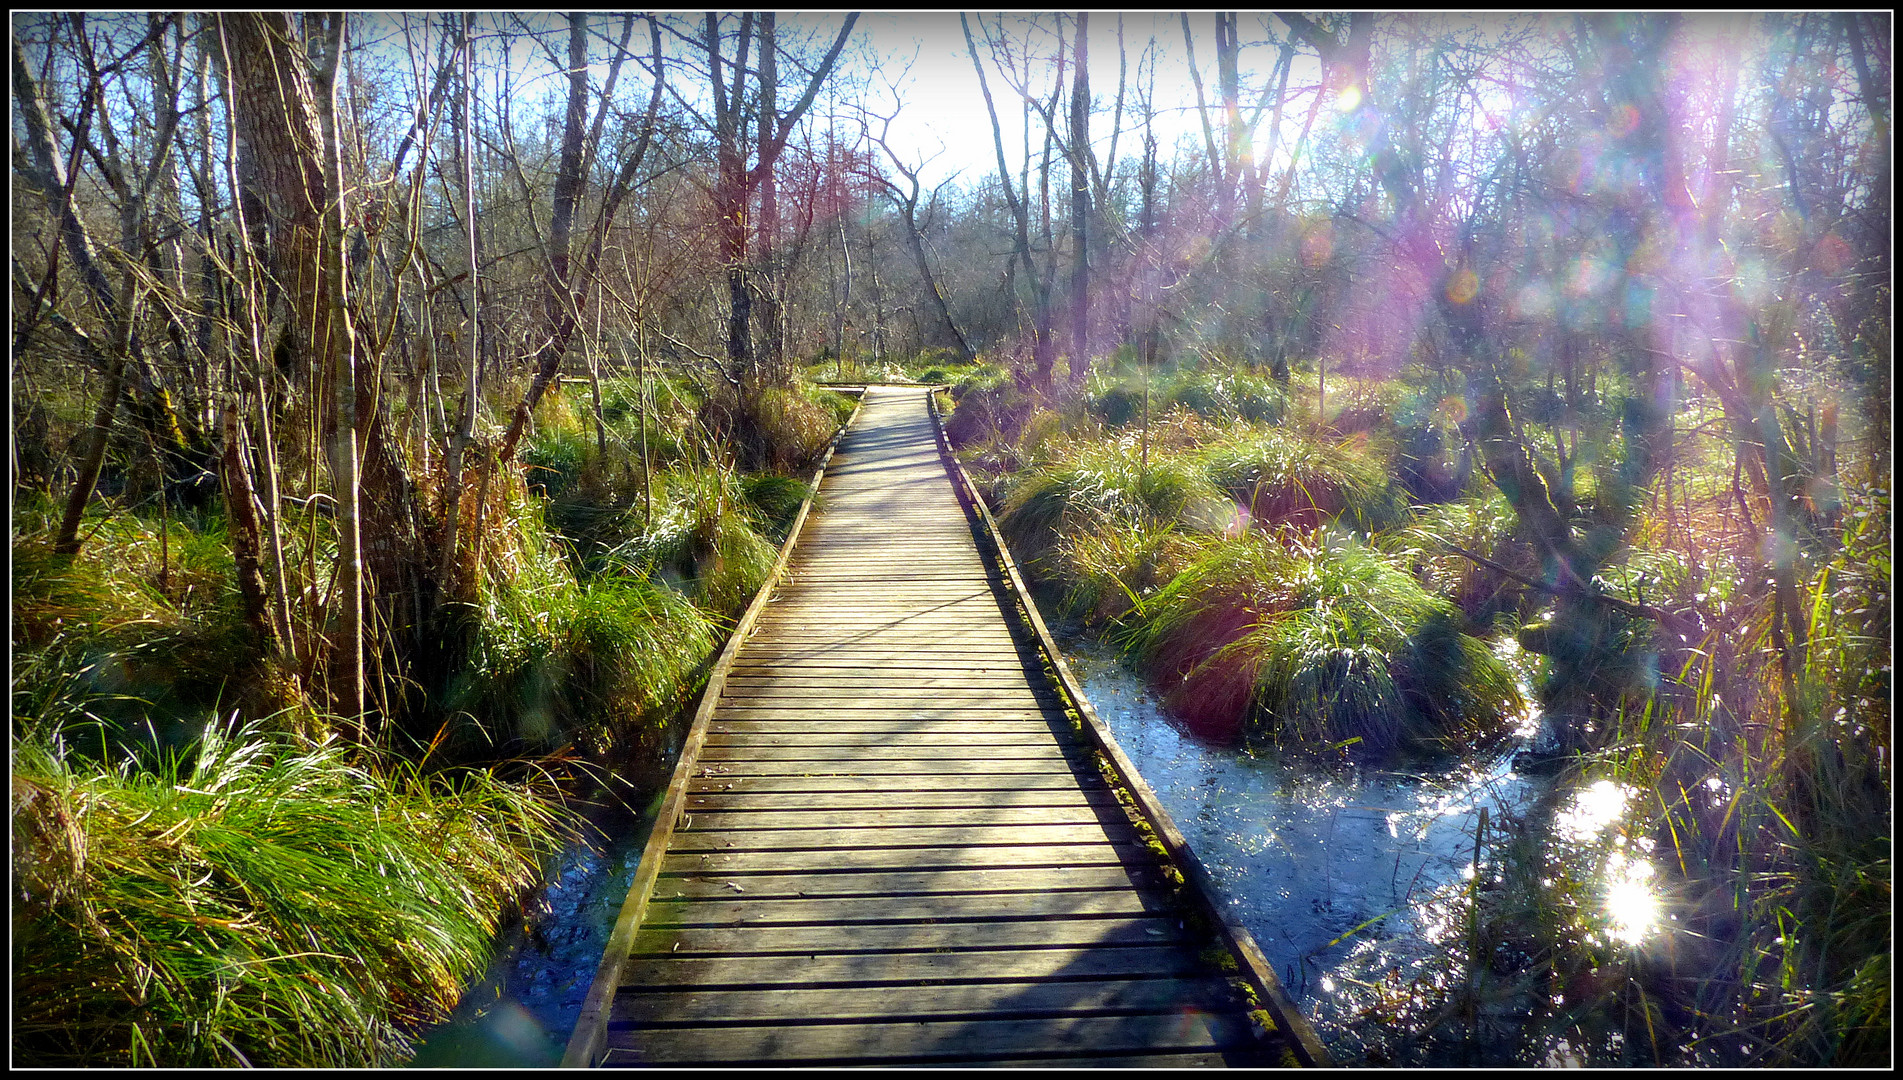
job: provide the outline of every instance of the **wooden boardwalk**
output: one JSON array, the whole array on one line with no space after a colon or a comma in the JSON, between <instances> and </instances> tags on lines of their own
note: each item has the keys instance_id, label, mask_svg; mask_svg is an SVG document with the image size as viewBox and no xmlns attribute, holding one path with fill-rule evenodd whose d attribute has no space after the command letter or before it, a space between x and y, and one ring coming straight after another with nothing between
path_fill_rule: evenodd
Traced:
<instances>
[{"instance_id":1,"label":"wooden boardwalk","mask_svg":"<svg viewBox=\"0 0 1903 1080\"><path fill-rule=\"evenodd\" d=\"M1260 1032L1231 979L1213 965L1209 939L1103 772L1042 660L1008 583L982 555L939 450L924 391L874 386L835 457L778 588L726 665L702 730L691 735L663 821L621 923L569 1051L568 1064L703 1066L992 1064L1133 1066L1277 1064L1299 1040Z\"/></svg>"}]
</instances>

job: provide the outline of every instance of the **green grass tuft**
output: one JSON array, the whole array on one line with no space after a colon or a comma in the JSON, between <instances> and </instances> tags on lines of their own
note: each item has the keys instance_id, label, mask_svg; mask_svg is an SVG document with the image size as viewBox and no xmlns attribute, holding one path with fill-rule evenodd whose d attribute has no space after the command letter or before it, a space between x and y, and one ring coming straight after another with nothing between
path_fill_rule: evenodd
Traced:
<instances>
[{"instance_id":1,"label":"green grass tuft","mask_svg":"<svg viewBox=\"0 0 1903 1080\"><path fill-rule=\"evenodd\" d=\"M1210 724L1251 722L1256 734L1277 745L1317 750L1358 739L1361 751L1380 758L1401 751L1473 745L1496 738L1523 704L1513 674L1483 643L1460 632L1458 610L1425 592L1413 578L1355 541L1289 550L1268 537L1254 534L1212 543L1205 554L1142 606L1140 619L1121 635L1122 646L1166 693L1166 703L1192 720Z\"/></svg>"},{"instance_id":2,"label":"green grass tuft","mask_svg":"<svg viewBox=\"0 0 1903 1080\"><path fill-rule=\"evenodd\" d=\"M1352 439L1333 443L1315 440L1285 429L1263 430L1238 427L1225 440L1206 447L1204 459L1212 481L1248 508L1255 521L1308 529L1324 522L1343 522L1364 533L1373 533L1401 521L1406 509L1380 458Z\"/></svg>"},{"instance_id":3,"label":"green grass tuft","mask_svg":"<svg viewBox=\"0 0 1903 1080\"><path fill-rule=\"evenodd\" d=\"M1193 461L1185 456L1153 453L1146 469L1136 448L1128 438L1113 443L1072 447L1044 464L1013 476L1000 510L1000 524L1014 552L1021 552L1034 571L1046 576L1055 570L1048 557L1059 538L1113 523L1175 524L1192 531L1216 532L1234 524L1234 506L1200 474Z\"/></svg>"},{"instance_id":4,"label":"green grass tuft","mask_svg":"<svg viewBox=\"0 0 1903 1080\"><path fill-rule=\"evenodd\" d=\"M305 747L252 725L229 730L213 724L197 744L153 772L90 766L41 734L14 741L15 963L13 1045L17 1063L41 1066L231 1066L372 1067L396 1064L410 1053L409 1030L446 1017L468 980L485 966L503 903L536 880L538 864L563 833L536 791L482 774L425 777L399 765L382 772L355 765L336 741Z\"/></svg>"}]
</instances>

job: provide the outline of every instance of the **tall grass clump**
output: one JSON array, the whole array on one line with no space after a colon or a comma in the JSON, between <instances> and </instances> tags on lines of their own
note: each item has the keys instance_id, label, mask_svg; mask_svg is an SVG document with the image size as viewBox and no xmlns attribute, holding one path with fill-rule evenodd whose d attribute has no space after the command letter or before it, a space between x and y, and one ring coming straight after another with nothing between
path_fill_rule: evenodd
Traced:
<instances>
[{"instance_id":1,"label":"tall grass clump","mask_svg":"<svg viewBox=\"0 0 1903 1080\"><path fill-rule=\"evenodd\" d=\"M710 610L726 616L738 615L759 588L777 558L778 548L761 533L773 527L769 514L786 513L793 489L784 483L763 480L747 481L719 466L675 469L658 480L653 525L609 552L602 562L612 572L637 577L653 577L689 594Z\"/></svg>"},{"instance_id":2,"label":"tall grass clump","mask_svg":"<svg viewBox=\"0 0 1903 1080\"><path fill-rule=\"evenodd\" d=\"M695 604L696 583L692 578L670 587L649 559L627 556L653 534L640 534L600 558L598 567L578 573L540 519L540 500L520 496L509 502L490 539L492 573L484 577L472 601L455 610L459 660L442 689L434 723L448 722L439 735L422 732L450 760L492 759L497 754L539 754L573 744L598 755L664 723L698 688L702 666L718 641L716 615ZM721 515L718 502L713 502L706 528L718 534ZM704 469L706 482L725 492L716 474ZM692 566L692 523L684 540ZM661 524L676 520L662 512L668 502L656 508Z\"/></svg>"},{"instance_id":3,"label":"tall grass clump","mask_svg":"<svg viewBox=\"0 0 1903 1080\"><path fill-rule=\"evenodd\" d=\"M1174 523L1149 520L1128 521L1111 519L1061 537L1052 558L1056 579L1062 586L1061 608L1090 626L1120 619L1168 583L1192 562L1201 549L1202 538L1178 530Z\"/></svg>"},{"instance_id":4,"label":"tall grass clump","mask_svg":"<svg viewBox=\"0 0 1903 1080\"><path fill-rule=\"evenodd\" d=\"M79 556L57 555L51 551L50 522L29 505L16 514L11 577L16 703L23 694L44 699L35 712L64 711L79 725L67 734L101 752L110 744L127 753L152 742L177 742L204 711L215 707L280 705L281 682L266 671L259 643L245 621L222 517L192 514L165 524L123 511L102 511L88 518L82 533L91 535Z\"/></svg>"},{"instance_id":5,"label":"tall grass clump","mask_svg":"<svg viewBox=\"0 0 1903 1080\"><path fill-rule=\"evenodd\" d=\"M1049 556L1060 539L1113 523L1168 523L1203 531L1219 531L1235 522L1234 506L1200 474L1193 460L1184 456L1152 453L1146 467L1133 440L1127 437L1108 443L1077 445L1041 464L1012 476L1000 508L999 524L1011 546L1037 575L1049 577L1057 570Z\"/></svg>"},{"instance_id":6,"label":"tall grass clump","mask_svg":"<svg viewBox=\"0 0 1903 1080\"><path fill-rule=\"evenodd\" d=\"M1008 378L960 381L950 392L954 410L945 422L946 436L958 448L977 448L1011 443L1015 441L1024 423L1036 406L1036 399L1027 394Z\"/></svg>"},{"instance_id":7,"label":"tall grass clump","mask_svg":"<svg viewBox=\"0 0 1903 1080\"><path fill-rule=\"evenodd\" d=\"M1287 524L1303 530L1336 520L1365 533L1373 533L1399 522L1406 509L1378 456L1357 440L1322 441L1285 429L1236 428L1226 437L1205 447L1204 458L1211 480L1247 508L1257 522Z\"/></svg>"},{"instance_id":8,"label":"tall grass clump","mask_svg":"<svg viewBox=\"0 0 1903 1080\"><path fill-rule=\"evenodd\" d=\"M354 764L336 740L305 746L257 726L212 724L197 743L153 771L93 766L41 731L14 738L14 1061L34 1066L183 1067L371 1067L397 1064L410 1053L410 1032L448 1016L468 979L486 965L501 910L530 883L564 831L539 792L480 773L426 776L397 764L384 771Z\"/></svg>"},{"instance_id":9,"label":"tall grass clump","mask_svg":"<svg viewBox=\"0 0 1903 1080\"><path fill-rule=\"evenodd\" d=\"M858 405L857 398L830 388L809 384L803 384L800 391L807 400L825 410L832 418L835 429L844 424L850 419Z\"/></svg>"},{"instance_id":10,"label":"tall grass clump","mask_svg":"<svg viewBox=\"0 0 1903 1080\"><path fill-rule=\"evenodd\" d=\"M1206 553L1148 601L1121 637L1126 649L1164 693L1168 707L1207 727L1246 724L1254 736L1274 745L1312 750L1349 745L1376 757L1406 750L1445 749L1484 743L1498 736L1523 704L1513 674L1482 641L1460 632L1459 613L1452 605L1427 593L1412 577L1353 540L1285 545L1258 533L1212 543Z\"/></svg>"},{"instance_id":11,"label":"tall grass clump","mask_svg":"<svg viewBox=\"0 0 1903 1080\"><path fill-rule=\"evenodd\" d=\"M832 391L804 392L800 389L769 387L759 391L757 406L758 435L765 447L765 460L774 468L791 470L806 467L824 451L844 418L838 415L840 406L831 399L844 397ZM815 400L815 394L831 396ZM851 415L849 405L844 414Z\"/></svg>"},{"instance_id":12,"label":"tall grass clump","mask_svg":"<svg viewBox=\"0 0 1903 1080\"><path fill-rule=\"evenodd\" d=\"M1430 591L1453 602L1473 625L1486 627L1502 616L1529 617L1540 595L1504 572L1453 549L1471 553L1536 581L1542 572L1539 556L1531 543L1518 535L1518 517L1505 497L1496 493L1488 496L1416 507L1406 523L1377 537L1374 545L1407 565Z\"/></svg>"},{"instance_id":13,"label":"tall grass clump","mask_svg":"<svg viewBox=\"0 0 1903 1080\"><path fill-rule=\"evenodd\" d=\"M1206 419L1221 421L1241 420L1261 424L1281 424L1289 410L1289 398L1285 389L1273 380L1253 373L1224 367L1186 368L1169 374L1137 373L1114 382L1105 379L1094 384L1086 407L1111 426L1125 426L1142 420L1145 379L1149 384L1149 406L1152 419L1174 409L1183 409Z\"/></svg>"},{"instance_id":14,"label":"tall grass clump","mask_svg":"<svg viewBox=\"0 0 1903 1080\"><path fill-rule=\"evenodd\" d=\"M699 669L716 645L718 629L710 616L683 594L647 577L609 573L578 581L531 523L521 529L524 556L513 575L486 583L469 618L469 645L461 666L444 693L444 708L462 721L452 725L452 754L473 754L488 749L541 753L577 741L596 754L667 718L698 689Z\"/></svg>"},{"instance_id":15,"label":"tall grass clump","mask_svg":"<svg viewBox=\"0 0 1903 1080\"><path fill-rule=\"evenodd\" d=\"M815 493L813 487L795 478L773 474L758 474L741 478L741 494L767 535L782 542L789 531L801 505Z\"/></svg>"}]
</instances>

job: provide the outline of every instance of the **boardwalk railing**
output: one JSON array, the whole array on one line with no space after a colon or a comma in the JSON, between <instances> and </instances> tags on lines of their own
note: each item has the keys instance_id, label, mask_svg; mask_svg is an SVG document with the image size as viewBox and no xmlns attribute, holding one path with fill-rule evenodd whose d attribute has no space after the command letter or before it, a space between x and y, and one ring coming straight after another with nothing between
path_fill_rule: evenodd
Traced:
<instances>
[{"instance_id":1,"label":"boardwalk railing","mask_svg":"<svg viewBox=\"0 0 1903 1080\"><path fill-rule=\"evenodd\" d=\"M1221 890L1164 807L1097 714L1056 645L1003 538L995 518L950 445L934 393L930 405L941 453L961 501L980 524L988 553L999 562L1017 598L1020 612L1036 634L1038 646L1069 702L1083 718L1084 731L1102 755L1102 763L1114 782L1123 786L1153 830L1201 908L1213 921L1268 1015L1295 1042L1294 1052L1302 1065L1328 1067L1333 1062L1307 1019L1299 1012L1253 937L1221 899Z\"/></svg>"}]
</instances>

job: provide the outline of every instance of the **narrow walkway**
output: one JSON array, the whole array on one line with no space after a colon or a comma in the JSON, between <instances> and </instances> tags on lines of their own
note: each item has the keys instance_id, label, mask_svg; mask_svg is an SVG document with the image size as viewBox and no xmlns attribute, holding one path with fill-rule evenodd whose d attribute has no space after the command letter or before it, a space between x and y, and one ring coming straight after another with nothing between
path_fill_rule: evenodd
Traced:
<instances>
[{"instance_id":1,"label":"narrow walkway","mask_svg":"<svg viewBox=\"0 0 1903 1080\"><path fill-rule=\"evenodd\" d=\"M728 1066L969 1064L1179 1066L1267 1063L1229 981L1199 958L1151 856L1067 718L1007 597L985 565L938 453L923 391L874 386L834 460L781 587L736 657L687 788L687 799L610 1006L601 1064Z\"/></svg>"}]
</instances>

